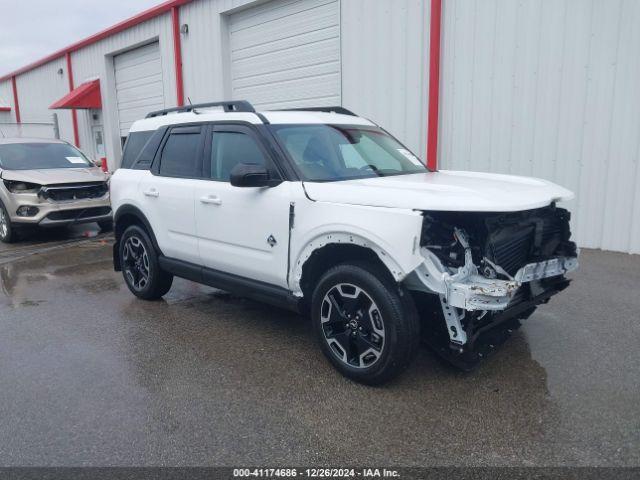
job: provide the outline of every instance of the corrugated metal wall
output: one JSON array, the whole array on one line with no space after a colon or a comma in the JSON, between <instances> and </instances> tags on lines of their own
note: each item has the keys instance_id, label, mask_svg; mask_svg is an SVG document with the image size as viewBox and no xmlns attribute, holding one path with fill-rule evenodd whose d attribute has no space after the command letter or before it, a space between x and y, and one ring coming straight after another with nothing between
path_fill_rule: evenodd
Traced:
<instances>
[{"instance_id":1,"label":"corrugated metal wall","mask_svg":"<svg viewBox=\"0 0 640 480\"><path fill-rule=\"evenodd\" d=\"M117 55L113 57L115 74L116 98L120 131L120 135L126 137L133 123L146 115L147 113L165 108L164 83L162 68L162 60L159 42L153 42Z\"/></svg>"},{"instance_id":2,"label":"corrugated metal wall","mask_svg":"<svg viewBox=\"0 0 640 480\"><path fill-rule=\"evenodd\" d=\"M230 15L228 21L231 87L232 99L249 99L256 108L266 110L303 107L308 105L321 106L341 105L340 44L340 2L336 0L277 0Z\"/></svg>"},{"instance_id":3,"label":"corrugated metal wall","mask_svg":"<svg viewBox=\"0 0 640 480\"><path fill-rule=\"evenodd\" d=\"M228 32L227 27L228 15L256 2L252 0L198 0L180 8L180 24L189 24L189 33L182 36L183 69L185 97L189 97L192 103L200 103L219 99L230 98L231 93L230 80L227 75L229 66L228 43Z\"/></svg>"},{"instance_id":4,"label":"corrugated metal wall","mask_svg":"<svg viewBox=\"0 0 640 480\"><path fill-rule=\"evenodd\" d=\"M119 162L121 152L115 93L115 84L113 76L113 55L157 40L160 44L162 63L165 106L174 106L176 102L176 90L174 64L173 40L170 14L165 14L152 19L86 47L72 54L75 84L78 85L90 79L99 77L101 81L101 87L103 106L103 117L106 145L106 153L112 167ZM90 115L90 111L78 111L80 142L81 146L89 146L93 143Z\"/></svg>"},{"instance_id":5,"label":"corrugated metal wall","mask_svg":"<svg viewBox=\"0 0 640 480\"><path fill-rule=\"evenodd\" d=\"M568 205L574 213L574 230L581 246L640 253L640 97L636 85L640 76L640 1L632 0L443 0L441 95L439 158L441 168L476 170L538 176L564 185L577 192L577 200ZM426 147L430 0L340 0L341 104L381 124L423 158ZM195 103L232 96L229 44L229 19L232 14L265 2L258 0L197 0L180 8L180 23L189 25L189 33L181 35L185 94ZM158 40L161 48L165 106L177 103L170 13L163 15L72 53L75 84L100 76L103 98L107 155L111 162L119 160L120 150L113 82L113 55ZM50 120L49 105L68 91L64 58L17 76L23 121ZM92 145L90 112L78 111L81 146ZM59 111L62 138L73 139L69 112ZM0 83L0 95L12 103L10 81ZM65 72L61 77L56 72L61 66Z\"/></svg>"},{"instance_id":6,"label":"corrugated metal wall","mask_svg":"<svg viewBox=\"0 0 640 480\"><path fill-rule=\"evenodd\" d=\"M68 81L66 63L63 57L24 73L16 77L16 82L20 108L21 121L25 124L36 122L51 123L54 111L49 109L49 106L68 92ZM71 121L71 115L69 111L57 111L59 120L61 138L73 142L73 131ZM22 136L32 135L37 136L42 135L40 126L32 129L27 125L23 126ZM62 69L62 74L58 74L59 69ZM51 132L51 129L46 129Z\"/></svg>"},{"instance_id":7,"label":"corrugated metal wall","mask_svg":"<svg viewBox=\"0 0 640 480\"><path fill-rule=\"evenodd\" d=\"M574 231L581 246L640 253L640 94L638 87L640 76L640 2L633 0L444 0L441 94L441 118L439 154L441 168L499 172L542 177L564 185L576 192L577 199L569 205L574 214Z\"/></svg>"},{"instance_id":8,"label":"corrugated metal wall","mask_svg":"<svg viewBox=\"0 0 640 480\"><path fill-rule=\"evenodd\" d=\"M430 2L426 0L342 0L341 15L342 59L342 100L345 107L380 124L402 141L421 158L425 158L428 90L428 71Z\"/></svg>"},{"instance_id":9,"label":"corrugated metal wall","mask_svg":"<svg viewBox=\"0 0 640 480\"><path fill-rule=\"evenodd\" d=\"M24 137L28 136L39 137L52 137L54 133L53 125L25 124L17 124L11 79L0 82L0 106L8 106L12 108L9 112L0 111L0 138L7 137ZM48 123L52 121L51 115L46 121Z\"/></svg>"},{"instance_id":10,"label":"corrugated metal wall","mask_svg":"<svg viewBox=\"0 0 640 480\"><path fill-rule=\"evenodd\" d=\"M7 112L0 112L0 138L4 136L10 136L6 131L8 126L2 127L2 124L6 124L15 122L15 118L13 102L13 96L11 82L9 79L6 81L0 81L0 106L11 107L11 111Z\"/></svg>"},{"instance_id":11,"label":"corrugated metal wall","mask_svg":"<svg viewBox=\"0 0 640 480\"><path fill-rule=\"evenodd\" d=\"M0 106L8 106L13 107L13 96L11 82L9 79L4 81L0 81ZM7 115L5 114L13 115L13 108L11 112L1 112L1 114ZM6 122L8 117L0 117Z\"/></svg>"},{"instance_id":12,"label":"corrugated metal wall","mask_svg":"<svg viewBox=\"0 0 640 480\"><path fill-rule=\"evenodd\" d=\"M17 124L12 121L10 122L1 117L7 113L0 114L0 138L7 137L19 137L23 138L27 137L44 138L54 138L54 129L52 124L36 123L31 123L27 124L25 123Z\"/></svg>"},{"instance_id":13,"label":"corrugated metal wall","mask_svg":"<svg viewBox=\"0 0 640 480\"><path fill-rule=\"evenodd\" d=\"M422 157L426 147L427 81L429 7L429 2L424 0L341 0L341 69L342 105L383 125ZM183 68L186 95L195 103L231 96L228 19L233 13L263 2L244 0L200 0L180 7L180 22L189 24L189 33L182 36Z\"/></svg>"},{"instance_id":14,"label":"corrugated metal wall","mask_svg":"<svg viewBox=\"0 0 640 480\"><path fill-rule=\"evenodd\" d=\"M429 13L428 2L421 0L342 0L341 5L341 84L343 105L383 125L421 156L425 149L426 126L428 30ZM228 22L232 14L265 2L253 0L198 0L180 8L180 23L189 24L189 33L181 36L185 95L194 103L231 97L231 85ZM112 55L154 40L159 39L162 56L166 106L175 106L175 78L170 14L165 14L72 53L75 85L100 77L104 105L111 106L104 114L107 157L117 164L120 156L119 140L112 82L109 78L113 70ZM90 112L78 110L80 145L90 152L92 141ZM38 108L41 114L48 114L48 105L68 92L65 74L60 91L45 105L38 99L24 98L25 108ZM69 112L61 111L60 120L64 138L71 141L73 137ZM65 62L61 59L48 65ZM47 64L34 71L48 68Z\"/></svg>"}]
</instances>

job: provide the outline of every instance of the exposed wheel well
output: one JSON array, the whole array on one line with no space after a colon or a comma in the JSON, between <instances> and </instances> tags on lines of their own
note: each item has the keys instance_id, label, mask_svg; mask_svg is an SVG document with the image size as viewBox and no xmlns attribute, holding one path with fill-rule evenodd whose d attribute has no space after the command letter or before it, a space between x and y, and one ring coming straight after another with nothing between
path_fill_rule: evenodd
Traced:
<instances>
[{"instance_id":1,"label":"exposed wheel well","mask_svg":"<svg viewBox=\"0 0 640 480\"><path fill-rule=\"evenodd\" d=\"M302 267L302 276L300 282L300 286L303 293L303 298L302 305L303 309L309 308L312 294L315 287L321 276L331 268L339 264L347 262L352 262L356 263L365 262L369 263L374 266L384 275L386 275L391 282L396 282L388 269L373 250L362 246L349 244L337 243L339 244L328 244L314 251Z\"/></svg>"},{"instance_id":2,"label":"exposed wheel well","mask_svg":"<svg viewBox=\"0 0 640 480\"><path fill-rule=\"evenodd\" d=\"M119 242L123 234L128 227L132 225L137 225L144 229L150 237L154 247L160 255L161 251L159 247L152 228L148 221L142 212L136 208L131 206L122 206L114 216L114 232L116 244Z\"/></svg>"},{"instance_id":3,"label":"exposed wheel well","mask_svg":"<svg viewBox=\"0 0 640 480\"><path fill-rule=\"evenodd\" d=\"M138 225L146 230L146 226L144 222L136 215L132 213L126 213L120 216L114 224L114 232L116 241L119 241L122 236L124 232L129 226L134 225Z\"/></svg>"}]
</instances>

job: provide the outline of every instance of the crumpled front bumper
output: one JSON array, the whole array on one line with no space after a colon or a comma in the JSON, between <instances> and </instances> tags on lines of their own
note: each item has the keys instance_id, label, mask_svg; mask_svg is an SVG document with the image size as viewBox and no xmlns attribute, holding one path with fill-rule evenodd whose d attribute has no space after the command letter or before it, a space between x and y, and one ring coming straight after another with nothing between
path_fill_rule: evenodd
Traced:
<instances>
[{"instance_id":1,"label":"crumpled front bumper","mask_svg":"<svg viewBox=\"0 0 640 480\"><path fill-rule=\"evenodd\" d=\"M577 257L556 257L540 262L527 264L512 277L507 280L486 277L480 274L477 266L473 264L471 252L467 249L465 264L454 272L443 266L437 256L424 247L421 251L425 261L409 275L405 279L405 285L410 289L438 295L451 343L459 348L468 343L468 333L464 326L463 320L468 312L476 311L506 313L511 306L511 302L520 288L527 283L553 277L557 277L577 269L578 265ZM549 296L554 294L557 290L553 290ZM537 292L537 296L545 292ZM503 271L503 276L509 275Z\"/></svg>"},{"instance_id":2,"label":"crumpled front bumper","mask_svg":"<svg viewBox=\"0 0 640 480\"><path fill-rule=\"evenodd\" d=\"M445 303L450 306L470 311L480 310L493 311L505 310L517 291L524 283L562 275L578 269L578 257L557 257L544 261L525 265L511 279L507 280L488 278L480 274L475 266L468 263L454 274L449 273L436 256L427 249L423 249L422 253L426 260L404 281L410 289L439 294Z\"/></svg>"},{"instance_id":3,"label":"crumpled front bumper","mask_svg":"<svg viewBox=\"0 0 640 480\"><path fill-rule=\"evenodd\" d=\"M528 264L520 269L512 280L490 279L477 274L469 276L462 281L449 282L445 279L447 290L445 297L449 305L471 311L478 310L504 310L508 305L518 289L525 283L566 274L578 268L578 261L576 257L557 257L546 261Z\"/></svg>"}]
</instances>

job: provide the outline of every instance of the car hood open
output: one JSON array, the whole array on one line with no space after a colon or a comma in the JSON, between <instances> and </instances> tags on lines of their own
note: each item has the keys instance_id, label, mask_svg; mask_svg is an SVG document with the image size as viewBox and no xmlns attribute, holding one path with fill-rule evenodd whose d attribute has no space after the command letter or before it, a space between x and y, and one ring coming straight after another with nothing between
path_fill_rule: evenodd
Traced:
<instances>
[{"instance_id":1,"label":"car hood open","mask_svg":"<svg viewBox=\"0 0 640 480\"><path fill-rule=\"evenodd\" d=\"M498 212L520 211L544 207L555 201L565 201L573 198L572 192L549 181L534 178L475 172L451 171L442 170L434 172L331 182L305 182L304 187L310 199L317 201L357 205L437 211Z\"/></svg>"},{"instance_id":2,"label":"car hood open","mask_svg":"<svg viewBox=\"0 0 640 480\"><path fill-rule=\"evenodd\" d=\"M1 176L3 180L9 180L25 182L43 185L48 185L70 183L97 182L104 181L108 178L107 174L97 167L89 168L63 168L35 170L3 170Z\"/></svg>"}]
</instances>

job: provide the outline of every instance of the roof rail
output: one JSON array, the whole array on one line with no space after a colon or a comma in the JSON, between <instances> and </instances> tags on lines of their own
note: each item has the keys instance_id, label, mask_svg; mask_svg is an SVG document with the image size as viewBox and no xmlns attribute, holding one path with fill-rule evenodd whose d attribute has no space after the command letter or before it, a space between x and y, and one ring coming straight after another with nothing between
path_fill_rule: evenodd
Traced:
<instances>
[{"instance_id":1,"label":"roof rail","mask_svg":"<svg viewBox=\"0 0 640 480\"><path fill-rule=\"evenodd\" d=\"M145 118L151 118L166 115L170 113L181 113L194 111L195 109L213 107L222 107L225 112L242 112L255 113L255 109L248 101L242 100L232 101L214 102L188 105L155 111L148 113Z\"/></svg>"},{"instance_id":2,"label":"roof rail","mask_svg":"<svg viewBox=\"0 0 640 480\"><path fill-rule=\"evenodd\" d=\"M305 107L301 108L283 109L279 111L308 111L321 112L334 113L352 116L359 116L351 111L343 107L339 106L331 106L327 107Z\"/></svg>"}]
</instances>

